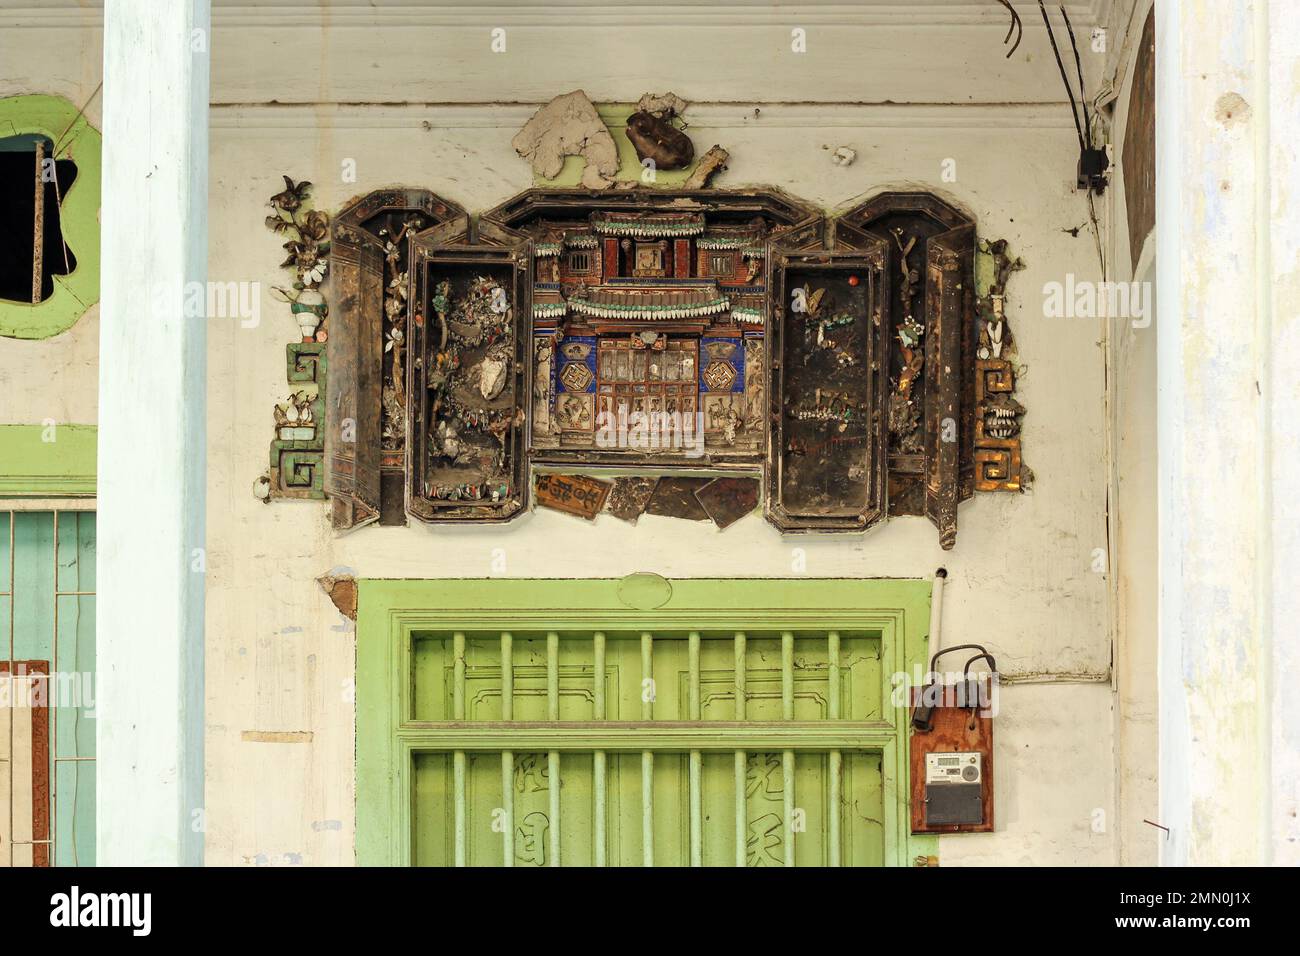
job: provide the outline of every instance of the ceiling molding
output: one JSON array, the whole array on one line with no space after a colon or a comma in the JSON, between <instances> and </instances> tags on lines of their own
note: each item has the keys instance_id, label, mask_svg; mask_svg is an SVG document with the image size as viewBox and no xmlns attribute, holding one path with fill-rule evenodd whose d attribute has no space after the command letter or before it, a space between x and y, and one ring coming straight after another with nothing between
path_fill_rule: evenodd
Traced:
<instances>
[{"instance_id":1,"label":"ceiling molding","mask_svg":"<svg viewBox=\"0 0 1300 956\"><path fill-rule=\"evenodd\" d=\"M818 128L885 129L1031 129L1074 130L1070 113L1063 102L1026 104L727 104L693 103L687 115L691 130ZM518 130L542 103L486 104L326 105L216 104L211 107L210 125L213 130L282 131L289 129L320 129L326 120L329 129L401 130L494 129ZM761 119L753 119L754 107L761 107Z\"/></svg>"},{"instance_id":2,"label":"ceiling molding","mask_svg":"<svg viewBox=\"0 0 1300 956\"><path fill-rule=\"evenodd\" d=\"M1000 26L1007 22L1007 11L993 0L912 0L908 2L874 0L852 3L773 4L759 0L715 0L705 3L660 2L612 3L607 0L565 0L559 3L485 2L430 2L426 0L391 0L331 2L316 0L255 4L213 0L212 21L215 29L250 27L354 27L377 26L422 27L482 26L487 21L502 27L561 27L568 25L621 27L642 26L718 27L877 26L887 27ZM0 0L0 28L79 29L101 27L103 13L101 2L37 5ZM1111 0L1067 0L1066 7L1073 23L1088 26L1104 22ZM1043 29L1036 0L1016 0L1015 5L1026 30ZM1048 12L1058 20L1055 1Z\"/></svg>"}]
</instances>

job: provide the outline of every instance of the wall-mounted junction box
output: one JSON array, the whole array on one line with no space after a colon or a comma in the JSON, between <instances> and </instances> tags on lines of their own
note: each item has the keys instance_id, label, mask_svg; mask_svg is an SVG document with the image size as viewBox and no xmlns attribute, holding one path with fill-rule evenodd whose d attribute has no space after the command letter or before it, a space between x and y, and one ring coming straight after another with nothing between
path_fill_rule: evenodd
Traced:
<instances>
[{"instance_id":1,"label":"wall-mounted junction box","mask_svg":"<svg viewBox=\"0 0 1300 956\"><path fill-rule=\"evenodd\" d=\"M911 828L913 833L991 832L994 828L993 798L992 721L989 704L990 682L984 680L979 698L983 703L973 708L962 706L934 706L930 713L929 731L912 728L910 740L911 799ZM942 688L938 699L946 704L958 699L952 687ZM914 690L914 704L927 689Z\"/></svg>"}]
</instances>

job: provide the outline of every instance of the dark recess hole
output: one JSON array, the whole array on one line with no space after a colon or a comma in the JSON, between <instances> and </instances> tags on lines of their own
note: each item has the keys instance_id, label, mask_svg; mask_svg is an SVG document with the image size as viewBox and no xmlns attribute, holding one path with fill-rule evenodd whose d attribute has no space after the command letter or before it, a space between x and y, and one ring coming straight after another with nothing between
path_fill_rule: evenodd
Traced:
<instances>
[{"instance_id":1,"label":"dark recess hole","mask_svg":"<svg viewBox=\"0 0 1300 956\"><path fill-rule=\"evenodd\" d=\"M35 157L37 136L0 137L0 298L21 302L32 302L32 285L35 191ZM44 229L41 300L48 298L54 291L53 276L67 274L76 269L76 259L69 248L65 256L59 211L59 194L66 195L77 175L77 168L73 160L60 160L55 163L57 182L49 181L44 184ZM53 143L45 137L45 152L48 157L53 152Z\"/></svg>"}]
</instances>

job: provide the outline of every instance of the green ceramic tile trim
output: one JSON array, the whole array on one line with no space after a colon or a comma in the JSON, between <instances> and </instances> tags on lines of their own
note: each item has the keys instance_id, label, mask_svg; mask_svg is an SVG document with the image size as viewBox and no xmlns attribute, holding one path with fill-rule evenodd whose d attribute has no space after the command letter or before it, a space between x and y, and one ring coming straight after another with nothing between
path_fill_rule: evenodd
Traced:
<instances>
[{"instance_id":1,"label":"green ceramic tile trim","mask_svg":"<svg viewBox=\"0 0 1300 956\"><path fill-rule=\"evenodd\" d=\"M787 630L804 635L842 631L842 668L855 667L868 683L850 684L846 716L855 721L873 712L878 718L847 726L805 717L823 696L801 690L820 679L803 650L797 651L799 754L844 747L846 787L878 804L879 820L855 802L845 817L877 862L910 866L917 857L937 856L937 840L910 835L906 710L892 701L893 674L922 669L927 641L930 583L923 580L769 579L663 581L647 574L623 579L571 580L361 580L357 632L356 765L357 863L364 865L397 865L445 857L447 809L452 796L449 746L467 750L469 816L478 845L493 838L482 826L500 792L499 750L509 745L519 754L538 753L543 777L547 750L562 750L565 807L574 807L590 789L594 725L574 730L547 725L546 631L558 632L559 717L570 721L592 706L583 675L590 675L591 633L602 630L610 635L606 669L622 676L612 681L607 717L637 720L625 695L638 675L639 647L614 647L641 631L662 635L655 642L656 677L686 668L689 630L726 635L738 630L757 636ZM779 678L775 689L746 686L751 712L728 727L678 727L655 761L655 862L680 862L684 819L671 816L677 795L684 792L685 750L700 749L704 753L705 859L717 862L717 848L708 844L733 793L729 748L737 731L751 735L756 755L777 745L762 729L782 697ZM476 652L483 665L468 695L467 722L454 729L427 725L448 702L452 679L445 635L459 631L469 635L468 668ZM505 631L513 633L515 719L536 723L503 730L484 725L501 698L482 682L491 667L491 641L477 638ZM623 801L613 831L627 844L610 859L627 862L640 828L628 825L628 802L639 803L640 752L620 755L610 742L610 801ZM592 857L593 832L581 809L561 812L564 862L579 864ZM658 690L656 717L671 721L682 706L683 692L675 686ZM819 770L799 756L798 780L816 780ZM636 725L637 742L656 733L653 722ZM498 855L476 851L468 862L500 862ZM711 673L717 661L706 646L701 674ZM866 639L878 652L849 651L850 633L856 649ZM633 765L620 776L614 761L631 756ZM771 680L749 663L750 680ZM718 705L716 692L708 694L704 714ZM433 839L434 854L413 845ZM822 637L799 638L817 648Z\"/></svg>"},{"instance_id":2,"label":"green ceramic tile trim","mask_svg":"<svg viewBox=\"0 0 1300 956\"><path fill-rule=\"evenodd\" d=\"M641 181L643 170L634 147L626 135L626 123L628 118L636 109L635 104L625 103L596 104L597 113L609 130L616 145L618 153L619 167L615 177L618 182ZM559 175L549 179L538 176L534 177L535 185L547 187L579 187L586 160L582 156L567 156ZM679 187L688 179L699 159L713 143L703 144L696 142L696 158L687 168L676 170L656 170L655 182L649 185L660 187Z\"/></svg>"},{"instance_id":3,"label":"green ceramic tile trim","mask_svg":"<svg viewBox=\"0 0 1300 956\"><path fill-rule=\"evenodd\" d=\"M94 496L96 492L97 428L93 425L0 425L0 498L27 497Z\"/></svg>"},{"instance_id":4,"label":"green ceramic tile trim","mask_svg":"<svg viewBox=\"0 0 1300 956\"><path fill-rule=\"evenodd\" d=\"M77 178L62 200L60 219L63 237L78 262L70 275L53 275L54 290L50 297L36 304L0 299L0 336L27 339L46 339L68 330L100 297L100 258L99 215L101 191L101 136L67 99L45 95L26 95L0 99L0 138L26 134L41 134L56 143L55 158L71 160L77 165Z\"/></svg>"}]
</instances>

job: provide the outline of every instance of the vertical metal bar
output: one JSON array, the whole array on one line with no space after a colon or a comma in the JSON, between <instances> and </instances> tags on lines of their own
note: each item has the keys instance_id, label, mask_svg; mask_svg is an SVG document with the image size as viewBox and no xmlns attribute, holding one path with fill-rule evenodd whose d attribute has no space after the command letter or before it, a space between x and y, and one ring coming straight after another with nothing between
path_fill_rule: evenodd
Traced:
<instances>
[{"instance_id":1,"label":"vertical metal bar","mask_svg":"<svg viewBox=\"0 0 1300 956\"><path fill-rule=\"evenodd\" d=\"M509 867L514 866L514 793L514 759L512 750L502 751L502 775L503 797L502 813L503 835L503 865ZM513 720L513 649L512 634L504 631L501 635L501 713L503 722Z\"/></svg>"},{"instance_id":2,"label":"vertical metal bar","mask_svg":"<svg viewBox=\"0 0 1300 956\"><path fill-rule=\"evenodd\" d=\"M782 755L785 837L783 841L785 864L788 868L794 865L795 834L794 827L795 793L794 754L793 750L785 750ZM787 631L782 633L782 716L784 720L794 720L793 662L794 642L793 633Z\"/></svg>"},{"instance_id":3,"label":"vertical metal bar","mask_svg":"<svg viewBox=\"0 0 1300 956\"><path fill-rule=\"evenodd\" d=\"M454 801L455 827L454 862L455 867L464 867L466 863L466 753L462 750L456 750L453 755ZM465 654L465 636L463 632L455 632L453 636L453 719L459 721L465 720L465 683L466 677Z\"/></svg>"},{"instance_id":4,"label":"vertical metal bar","mask_svg":"<svg viewBox=\"0 0 1300 956\"><path fill-rule=\"evenodd\" d=\"M504 631L501 635L501 717L503 721L513 720L513 665L512 634Z\"/></svg>"},{"instance_id":5,"label":"vertical metal bar","mask_svg":"<svg viewBox=\"0 0 1300 956\"><path fill-rule=\"evenodd\" d=\"M41 300L43 281L44 209L44 191L43 171L45 156L45 147L43 139L38 139L36 144L35 159L35 177L32 266L32 303L37 305Z\"/></svg>"},{"instance_id":6,"label":"vertical metal bar","mask_svg":"<svg viewBox=\"0 0 1300 956\"><path fill-rule=\"evenodd\" d=\"M794 715L793 654L794 650L794 637L792 633L787 631L782 633L781 667L782 671L782 719L787 720L794 720Z\"/></svg>"},{"instance_id":7,"label":"vertical metal bar","mask_svg":"<svg viewBox=\"0 0 1300 956\"><path fill-rule=\"evenodd\" d=\"M735 850L736 866L743 867L747 864L746 755L745 750L736 750L734 754L735 822ZM746 717L746 633L737 631L734 638L734 712L736 721L744 721Z\"/></svg>"},{"instance_id":8,"label":"vertical metal bar","mask_svg":"<svg viewBox=\"0 0 1300 956\"><path fill-rule=\"evenodd\" d=\"M832 750L829 755L829 779L828 864L834 867L841 866L842 756L840 750ZM828 635L828 715L830 720L840 720L841 714L840 634L832 630Z\"/></svg>"},{"instance_id":9,"label":"vertical metal bar","mask_svg":"<svg viewBox=\"0 0 1300 956\"><path fill-rule=\"evenodd\" d=\"M512 751L503 751L501 757L502 784L503 790L502 814L503 852L503 866L514 867L514 816L513 795L514 760Z\"/></svg>"},{"instance_id":10,"label":"vertical metal bar","mask_svg":"<svg viewBox=\"0 0 1300 956\"><path fill-rule=\"evenodd\" d=\"M702 866L702 846L703 842L702 825L702 755L700 749L690 750L689 759L690 839L690 865L694 867ZM689 720L699 721L701 717L700 670L700 636L698 632L690 632L688 640L689 699Z\"/></svg>"},{"instance_id":11,"label":"vertical metal bar","mask_svg":"<svg viewBox=\"0 0 1300 956\"><path fill-rule=\"evenodd\" d=\"M453 719L459 721L465 719L466 649L466 640L463 632L454 632L453 637Z\"/></svg>"},{"instance_id":12,"label":"vertical metal bar","mask_svg":"<svg viewBox=\"0 0 1300 956\"><path fill-rule=\"evenodd\" d=\"M605 750L597 750L593 756L593 772L595 779L595 825L594 866L606 867L606 799L606 789L607 775ZM594 684L593 707L595 720L606 720L606 665L605 661L606 647L605 634L597 631L594 635Z\"/></svg>"},{"instance_id":13,"label":"vertical metal bar","mask_svg":"<svg viewBox=\"0 0 1300 956\"><path fill-rule=\"evenodd\" d=\"M784 804L784 817L786 824L786 831L784 843L785 866L791 867L795 866L795 837L794 822L795 800L795 756L793 750L785 750L782 757Z\"/></svg>"},{"instance_id":14,"label":"vertical metal bar","mask_svg":"<svg viewBox=\"0 0 1300 956\"><path fill-rule=\"evenodd\" d=\"M654 864L653 787L653 769L654 755L652 751L642 751L642 819L643 865L651 868ZM642 707L642 720L653 721L653 703L655 695L655 686L653 678L653 636L647 632L641 635L642 677L641 691Z\"/></svg>"},{"instance_id":15,"label":"vertical metal bar","mask_svg":"<svg viewBox=\"0 0 1300 956\"><path fill-rule=\"evenodd\" d=\"M561 841L560 816L561 777L560 752L552 749L548 754L548 791L550 816L548 830L550 847L549 866L560 867ZM555 632L547 632L547 680L548 720L559 721L559 635Z\"/></svg>"}]
</instances>

